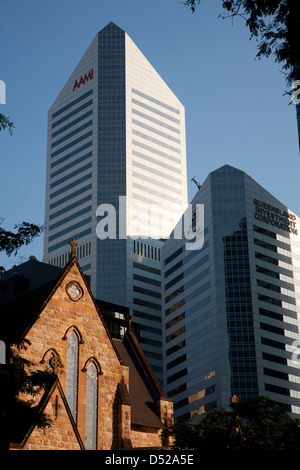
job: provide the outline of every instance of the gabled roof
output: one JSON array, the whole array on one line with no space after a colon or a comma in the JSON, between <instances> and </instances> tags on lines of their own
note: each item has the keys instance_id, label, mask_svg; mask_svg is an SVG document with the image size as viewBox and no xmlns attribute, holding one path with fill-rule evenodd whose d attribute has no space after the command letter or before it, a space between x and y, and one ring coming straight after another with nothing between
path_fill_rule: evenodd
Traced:
<instances>
[{"instance_id":1,"label":"gabled roof","mask_svg":"<svg viewBox=\"0 0 300 470\"><path fill-rule=\"evenodd\" d=\"M114 349L120 361L119 354L112 341L112 337L102 316L97 302L94 297L83 273L76 257L72 257L56 279L50 282L18 296L11 300L0 305L1 339L8 344L23 339L34 324L53 295L63 280L67 275L74 265L76 265L86 289L92 300L95 308L104 327Z\"/></svg>"},{"instance_id":2,"label":"gabled roof","mask_svg":"<svg viewBox=\"0 0 300 470\"><path fill-rule=\"evenodd\" d=\"M127 330L123 340L113 339L100 312L99 308L76 258L72 258L67 264L60 274L57 279L37 288L23 294L4 304L0 304L1 326L1 332L5 333L3 340L9 339L8 343L24 338L32 326L36 321L60 284L75 264L81 275L86 288L92 300L112 345L121 364L129 365L129 396L131 407L132 424L147 426L154 428L162 428L164 427L159 414L159 402L161 398L172 401L165 396L163 390L154 373L130 325ZM49 400L53 390L52 388L44 398ZM59 382L54 385L61 388Z\"/></svg>"},{"instance_id":3,"label":"gabled roof","mask_svg":"<svg viewBox=\"0 0 300 470\"><path fill-rule=\"evenodd\" d=\"M84 446L79 433L70 409L62 388L58 378L56 378L53 382L45 391L38 405L37 404L37 409L40 413L44 412L46 407L50 400L54 392L59 394L60 396L67 414L76 439L81 450L84 450ZM10 449L22 449L30 437L33 431L36 427L36 423L33 422L28 424L27 428L25 429L18 436L18 429L16 425L16 441L10 444ZM51 426L55 428L55 422L54 420ZM41 432L45 432L42 429Z\"/></svg>"},{"instance_id":4,"label":"gabled roof","mask_svg":"<svg viewBox=\"0 0 300 470\"><path fill-rule=\"evenodd\" d=\"M148 361L131 328L128 328L123 340L113 339L115 345L119 352L121 358L123 362L128 364L129 368L129 393L131 405L131 420L132 424L147 426L155 428L163 428L164 426L158 412L159 399L169 400L164 394L163 390L156 377Z\"/></svg>"}]
</instances>

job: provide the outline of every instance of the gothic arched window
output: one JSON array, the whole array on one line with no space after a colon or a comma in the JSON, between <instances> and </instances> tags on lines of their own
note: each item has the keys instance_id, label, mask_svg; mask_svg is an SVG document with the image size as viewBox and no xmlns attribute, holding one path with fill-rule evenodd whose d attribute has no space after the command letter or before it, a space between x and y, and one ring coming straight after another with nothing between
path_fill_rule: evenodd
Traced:
<instances>
[{"instance_id":1,"label":"gothic arched window","mask_svg":"<svg viewBox=\"0 0 300 470\"><path fill-rule=\"evenodd\" d=\"M45 370L49 372L52 372L57 375L61 372L62 367L62 363L59 355L56 350L51 348L45 352L43 357L41 361L40 362L41 364L45 364Z\"/></svg>"},{"instance_id":2,"label":"gothic arched window","mask_svg":"<svg viewBox=\"0 0 300 470\"><path fill-rule=\"evenodd\" d=\"M86 391L86 429L85 448L88 450L95 450L97 447L97 425L98 391L98 371L96 366L94 362L90 362L87 368Z\"/></svg>"},{"instance_id":3,"label":"gothic arched window","mask_svg":"<svg viewBox=\"0 0 300 470\"><path fill-rule=\"evenodd\" d=\"M77 405L78 383L78 362L79 344L79 340L77 335L74 330L68 335L67 350L67 360L66 383L66 397L73 417L76 422L77 415Z\"/></svg>"}]
</instances>

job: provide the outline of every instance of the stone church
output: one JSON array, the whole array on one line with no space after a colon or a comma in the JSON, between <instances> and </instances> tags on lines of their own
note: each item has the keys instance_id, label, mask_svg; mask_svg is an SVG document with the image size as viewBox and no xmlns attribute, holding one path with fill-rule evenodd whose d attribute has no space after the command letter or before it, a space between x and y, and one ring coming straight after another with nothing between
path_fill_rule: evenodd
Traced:
<instances>
[{"instance_id":1,"label":"stone church","mask_svg":"<svg viewBox=\"0 0 300 470\"><path fill-rule=\"evenodd\" d=\"M30 342L25 352L20 352L39 370L50 370L55 372L55 379L34 405L49 416L52 422L50 428L40 429L33 423L19 437L17 442L10 442L10 449L35 450L104 450L138 448L158 448L170 446L169 440L162 432L173 424L173 402L166 397L139 344L130 322L122 339L112 337L80 267L73 249L70 260L56 279L24 293L1 305L1 315L5 315L9 320L6 327L13 327L20 337Z\"/></svg>"}]
</instances>

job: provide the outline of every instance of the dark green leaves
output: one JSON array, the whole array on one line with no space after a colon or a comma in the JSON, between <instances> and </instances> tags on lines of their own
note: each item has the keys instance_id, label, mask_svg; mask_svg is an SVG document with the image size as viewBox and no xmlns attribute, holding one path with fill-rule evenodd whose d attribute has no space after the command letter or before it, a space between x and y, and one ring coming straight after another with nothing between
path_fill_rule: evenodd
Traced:
<instances>
[{"instance_id":1,"label":"dark green leaves","mask_svg":"<svg viewBox=\"0 0 300 470\"><path fill-rule=\"evenodd\" d=\"M9 133L12 134L13 132L14 125L9 119L9 118L4 115L0 113L0 131L3 130L8 129Z\"/></svg>"}]
</instances>

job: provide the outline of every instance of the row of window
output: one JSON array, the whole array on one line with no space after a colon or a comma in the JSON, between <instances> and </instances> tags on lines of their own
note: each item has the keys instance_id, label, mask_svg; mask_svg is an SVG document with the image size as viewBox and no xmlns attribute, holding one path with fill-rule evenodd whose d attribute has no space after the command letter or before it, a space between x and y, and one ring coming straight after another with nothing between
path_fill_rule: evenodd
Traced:
<instances>
[{"instance_id":1,"label":"row of window","mask_svg":"<svg viewBox=\"0 0 300 470\"><path fill-rule=\"evenodd\" d=\"M75 191L67 196L66 196L59 200L54 203L50 204L50 210L55 208L62 204L79 196L85 192L91 190L92 188L92 183L91 183L79 189L80 190ZM61 210L64 211L64 209Z\"/></svg>"},{"instance_id":2,"label":"row of window","mask_svg":"<svg viewBox=\"0 0 300 470\"><path fill-rule=\"evenodd\" d=\"M133 316L136 317L146 319L150 321L152 321L161 324L161 316L159 315L154 315L143 312L135 309L133 312Z\"/></svg>"},{"instance_id":3,"label":"row of window","mask_svg":"<svg viewBox=\"0 0 300 470\"><path fill-rule=\"evenodd\" d=\"M166 143L160 140L158 140L148 135L134 129L132 130L132 134L137 136L145 140L147 140L159 146L167 149L170 150L175 153L180 154L181 154L181 152L180 148L177 148Z\"/></svg>"},{"instance_id":4,"label":"row of window","mask_svg":"<svg viewBox=\"0 0 300 470\"><path fill-rule=\"evenodd\" d=\"M60 231L48 237L48 242L50 242L68 233L72 234L73 231L80 227L85 226L91 223L92 221L92 217L88 217L88 218L81 220L75 224Z\"/></svg>"},{"instance_id":5,"label":"row of window","mask_svg":"<svg viewBox=\"0 0 300 470\"><path fill-rule=\"evenodd\" d=\"M173 305L165 311L165 315L168 316L181 307L185 304L189 304L192 300L202 294L211 287L211 283L210 281L197 288L197 290L192 291L191 294L180 300L180 301ZM186 285L187 289L197 283L201 280L206 277L209 271L209 267L208 269L192 279ZM207 302L202 299L195 305L191 307L186 310L186 315L188 316L195 312L198 307L206 305Z\"/></svg>"},{"instance_id":6,"label":"row of window","mask_svg":"<svg viewBox=\"0 0 300 470\"><path fill-rule=\"evenodd\" d=\"M134 166L142 170L152 173L157 176L159 176L163 178L165 178L165 180L173 181L174 183L181 184L181 180L173 176L160 171L155 168L147 166L137 161L133 160L132 162L133 166Z\"/></svg>"},{"instance_id":7,"label":"row of window","mask_svg":"<svg viewBox=\"0 0 300 470\"><path fill-rule=\"evenodd\" d=\"M77 202L73 202L73 204L71 204L63 209L57 210L59 211L54 212L49 216L49 220L52 220L61 215L65 214L73 209L77 208L83 204L84 204L92 199L92 195L90 193L90 195L85 197L81 199ZM86 210L90 210L88 209L92 206L88 206ZM52 225L51 227L50 225L49 230L51 230Z\"/></svg>"},{"instance_id":8,"label":"row of window","mask_svg":"<svg viewBox=\"0 0 300 470\"><path fill-rule=\"evenodd\" d=\"M92 89L87 92L71 102L67 105L57 111L52 114L52 119L53 119L60 115L69 109L77 104L82 101L93 93L93 91ZM53 126L57 125L54 122ZM70 117L70 115L68 115L66 118Z\"/></svg>"},{"instance_id":9,"label":"row of window","mask_svg":"<svg viewBox=\"0 0 300 470\"><path fill-rule=\"evenodd\" d=\"M91 255L91 242L88 242L83 244L76 247L75 248L76 255L77 259L81 259L86 258L86 257ZM49 260L48 263L54 266L63 267L66 265L69 260L70 253L69 252L65 252Z\"/></svg>"},{"instance_id":10,"label":"row of window","mask_svg":"<svg viewBox=\"0 0 300 470\"><path fill-rule=\"evenodd\" d=\"M92 162L91 162L87 164L70 173L50 184L50 189L52 189L57 186L67 181L77 175L92 167Z\"/></svg>"},{"instance_id":11,"label":"row of window","mask_svg":"<svg viewBox=\"0 0 300 470\"><path fill-rule=\"evenodd\" d=\"M153 290L151 290L134 285L133 287L133 291L139 293L141 293L148 296L154 297L160 299L161 299L161 293Z\"/></svg>"},{"instance_id":12,"label":"row of window","mask_svg":"<svg viewBox=\"0 0 300 470\"><path fill-rule=\"evenodd\" d=\"M153 154L157 155L175 163L181 165L181 160L173 156L168 153L163 152L148 145L147 145L135 140L132 140L132 144L143 149L148 151Z\"/></svg>"},{"instance_id":13,"label":"row of window","mask_svg":"<svg viewBox=\"0 0 300 470\"><path fill-rule=\"evenodd\" d=\"M137 157L154 165L158 165L165 169L166 169L174 173L176 173L176 175L181 175L182 172L180 168L177 168L173 166L175 165L170 165L162 160L158 160L154 158L141 153L136 151L137 150L132 150L132 155L136 156ZM180 180L176 179L177 182L182 180Z\"/></svg>"},{"instance_id":14,"label":"row of window","mask_svg":"<svg viewBox=\"0 0 300 470\"><path fill-rule=\"evenodd\" d=\"M70 216L66 217L60 221L53 224L49 226L49 231L53 230L58 227L75 219L92 211L92 206L88 206L83 209ZM62 213L65 214L66 211L64 209ZM76 207L79 205L77 204L74 206Z\"/></svg>"},{"instance_id":15,"label":"row of window","mask_svg":"<svg viewBox=\"0 0 300 470\"><path fill-rule=\"evenodd\" d=\"M164 118L168 120L177 124L180 124L180 120L155 108L152 106L150 106L134 98L132 98L132 104L134 104L147 110Z\"/></svg>"},{"instance_id":16,"label":"row of window","mask_svg":"<svg viewBox=\"0 0 300 470\"><path fill-rule=\"evenodd\" d=\"M93 114L93 110L91 110L83 114L79 117L75 119L63 127L58 130L54 132L53 132L51 137L54 138L58 135L64 132L82 121L86 118L91 116Z\"/></svg>"},{"instance_id":17,"label":"row of window","mask_svg":"<svg viewBox=\"0 0 300 470\"><path fill-rule=\"evenodd\" d=\"M198 341L202 337L212 331L212 324L210 324L205 327L199 332L194 333L192 336L182 340L167 350L166 353L167 357L172 354L183 349L187 345L194 341ZM189 327L183 326L171 334L167 338L167 342L179 337L188 330L192 328L191 324ZM210 348L212 344L210 339L210 341L203 343L200 350L198 344L197 353L198 354L202 351L204 352L209 346ZM200 322L208 319L211 315L211 311L207 311L199 318L194 320ZM189 366L189 373L193 372L193 369L201 367L199 359L193 363L195 367ZM204 364L206 364L207 360L212 360L212 356L204 356ZM168 364L173 363L169 361Z\"/></svg>"},{"instance_id":18,"label":"row of window","mask_svg":"<svg viewBox=\"0 0 300 470\"><path fill-rule=\"evenodd\" d=\"M179 135L180 135L180 129L177 128L160 120L154 118L154 117L137 110L133 108L132 111L132 113L139 117L149 121L152 123L154 123Z\"/></svg>"},{"instance_id":19,"label":"row of window","mask_svg":"<svg viewBox=\"0 0 300 470\"><path fill-rule=\"evenodd\" d=\"M191 274L196 269L204 265L209 261L210 255L208 254L204 256L201 259L196 261L196 262L183 272L181 273L165 285L165 291L177 283L177 282ZM187 287L183 286L179 288L183 291L187 288L192 286L193 284L193 278L188 284L187 282ZM183 265L188 260L192 259L194 256L193 252L184 260L183 261ZM199 274L200 278L205 277L210 272L206 270L203 271L204 274ZM177 265L176 263L177 268L178 268L182 267L180 261ZM173 294L169 294L172 296L173 298ZM168 298L170 300L168 295L167 299ZM203 249L205 248L204 246Z\"/></svg>"},{"instance_id":20,"label":"row of window","mask_svg":"<svg viewBox=\"0 0 300 470\"><path fill-rule=\"evenodd\" d=\"M53 148L74 136L75 135L76 135L87 128L91 126L92 126L93 122L91 119L90 121L75 129L68 134L59 138L59 139L51 143L51 148Z\"/></svg>"},{"instance_id":21,"label":"row of window","mask_svg":"<svg viewBox=\"0 0 300 470\"><path fill-rule=\"evenodd\" d=\"M51 168L53 168L70 159L76 155L77 155L88 148L92 146L93 142L91 141L88 142L76 149L66 155L55 161L51 163ZM73 163L74 162L70 163L73 164Z\"/></svg>"},{"instance_id":22,"label":"row of window","mask_svg":"<svg viewBox=\"0 0 300 470\"><path fill-rule=\"evenodd\" d=\"M53 121L52 128L55 128L89 107L93 103L90 99L61 118ZM51 169L73 158L85 150L92 145L92 140L51 163ZM50 205L50 210L55 208L80 195L91 188L91 183L67 196L60 199ZM58 196L91 178L92 174L79 178L79 179L50 194L50 200ZM52 115L53 120L54 119L74 107L92 94L92 89L61 109ZM84 225L91 222L91 216L83 221L77 223L49 237L49 242L68 233L75 230ZM52 158L57 156L86 139L92 135L92 130L81 137L74 140L51 154ZM51 189L67 181L91 167L90 163L50 184ZM75 163L71 162L58 170L52 172L51 178L61 174L68 169L92 156L92 152L89 152L78 157ZM72 127L87 117L92 115L92 109L67 124L57 131L54 131L52 137L55 137L65 131ZM72 203L67 208L61 209L50 215L50 219L60 216L91 199L91 196L87 196L78 203ZM71 132L52 143L52 148L77 134L81 130L83 130L91 125L92 121L89 122ZM50 260L50 264L62 267L68 262L69 253L64 253ZM79 259L89 256L90 252L90 244L85 243L77 247L76 252ZM53 230L62 225L76 218L77 217L73 215L53 224L49 227L49 231ZM67 244L67 239L48 248L48 252L54 251ZM92 229L87 229L75 235L77 240L89 234ZM81 215L86 211L82 210L77 213ZM91 210L91 205L88 209Z\"/></svg>"},{"instance_id":23,"label":"row of window","mask_svg":"<svg viewBox=\"0 0 300 470\"><path fill-rule=\"evenodd\" d=\"M161 249L142 242L134 240L133 246L133 250L134 254L140 255L154 260L160 261Z\"/></svg>"},{"instance_id":24,"label":"row of window","mask_svg":"<svg viewBox=\"0 0 300 470\"><path fill-rule=\"evenodd\" d=\"M64 246L67 246L70 240L69 236L68 238L48 248L48 253L49 253ZM76 239L77 241L82 238L92 233L92 229L90 228L80 232L77 233L71 236Z\"/></svg>"},{"instance_id":25,"label":"row of window","mask_svg":"<svg viewBox=\"0 0 300 470\"><path fill-rule=\"evenodd\" d=\"M55 171L50 174L50 178L53 178L61 174L70 169L75 167L77 165L92 157L92 152L88 152L87 154L81 156L75 160L69 163L58 170Z\"/></svg>"},{"instance_id":26,"label":"row of window","mask_svg":"<svg viewBox=\"0 0 300 470\"><path fill-rule=\"evenodd\" d=\"M215 393L216 389L216 385L214 384L201 390L196 393L177 402L174 406L174 410L176 410L182 407L199 400L205 398L213 393ZM198 415L208 411L205 408L206 405L203 405L195 410L190 411L192 417L196 414Z\"/></svg>"},{"instance_id":27,"label":"row of window","mask_svg":"<svg viewBox=\"0 0 300 470\"><path fill-rule=\"evenodd\" d=\"M161 131L151 126L149 126L135 119L132 119L132 124L134 124L146 130L154 133L171 141L179 144L180 146L181 142L180 139L177 138L171 135Z\"/></svg>"},{"instance_id":28,"label":"row of window","mask_svg":"<svg viewBox=\"0 0 300 470\"><path fill-rule=\"evenodd\" d=\"M56 191L50 194L50 199L52 199L60 195L69 190L74 188L74 186L76 186L92 178L92 173L90 173L65 186L59 190Z\"/></svg>"},{"instance_id":29,"label":"row of window","mask_svg":"<svg viewBox=\"0 0 300 470\"><path fill-rule=\"evenodd\" d=\"M159 100L148 95L133 88L132 89L132 93L133 93L153 103L165 108L166 109L178 115L180 114L180 111L176 108L165 103Z\"/></svg>"},{"instance_id":30,"label":"row of window","mask_svg":"<svg viewBox=\"0 0 300 470\"><path fill-rule=\"evenodd\" d=\"M54 152L51 153L51 158L53 158L78 144L89 137L91 137L93 133L93 131L89 131L80 137L67 144Z\"/></svg>"},{"instance_id":31,"label":"row of window","mask_svg":"<svg viewBox=\"0 0 300 470\"><path fill-rule=\"evenodd\" d=\"M174 193L181 195L182 193L181 189L176 188L173 186L168 185L162 182L155 179L149 177L144 174L136 173L138 172L134 171L133 170L132 175L133 176L143 181L143 182L146 181L165 189ZM163 194L161 197L167 198L167 195L163 196ZM153 191L154 190L150 189L148 190L152 193ZM152 171L155 172L155 170Z\"/></svg>"},{"instance_id":32,"label":"row of window","mask_svg":"<svg viewBox=\"0 0 300 470\"><path fill-rule=\"evenodd\" d=\"M187 264L196 257L193 252L189 252L185 257L172 266L173 267L165 271L164 275L165 279L167 277L178 269ZM191 266L185 270L185 277L194 272L195 269L200 267L204 265L209 259L209 253L208 255L203 256L199 259ZM164 261L164 267L180 255L184 250L184 246L182 246L171 255ZM201 254L209 245L209 240L207 239L204 244L201 250ZM166 287L170 284L165 285L165 291L170 287ZM206 229L203 233L207 233Z\"/></svg>"},{"instance_id":33,"label":"row of window","mask_svg":"<svg viewBox=\"0 0 300 470\"><path fill-rule=\"evenodd\" d=\"M151 188L147 188L145 185L134 182L133 181L132 186L132 187L137 189L143 192L146 192L152 195L156 196L164 201L166 201L166 200L178 205L179 206L181 202L181 200L173 197L161 192L155 190ZM154 201L143 196L135 194L135 199L139 199L145 201L143 202L147 202L152 201L149 203L153 204L157 204L158 203Z\"/></svg>"}]
</instances>

